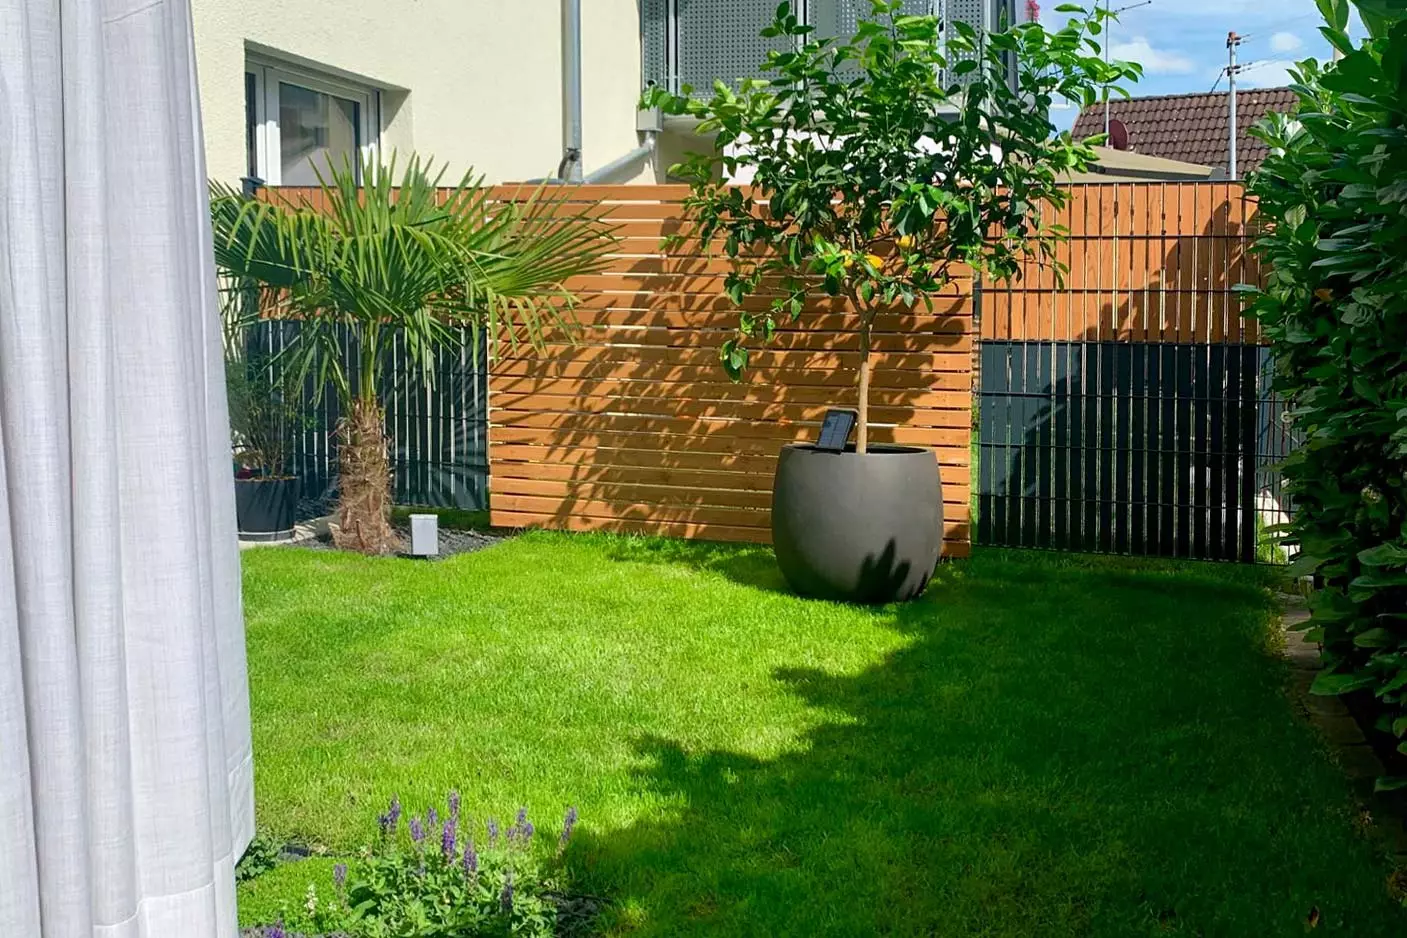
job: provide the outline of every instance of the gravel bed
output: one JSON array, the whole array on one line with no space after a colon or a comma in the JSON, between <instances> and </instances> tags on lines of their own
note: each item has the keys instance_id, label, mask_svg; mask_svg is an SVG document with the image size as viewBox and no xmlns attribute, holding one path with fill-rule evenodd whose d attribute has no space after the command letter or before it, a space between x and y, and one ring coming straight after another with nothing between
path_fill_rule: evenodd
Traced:
<instances>
[{"instance_id":1,"label":"gravel bed","mask_svg":"<svg viewBox=\"0 0 1407 938\"><path fill-rule=\"evenodd\" d=\"M507 539L506 535L491 534L468 530L457 530L440 528L439 533L439 554L432 558L423 558L432 561L443 560L456 555L470 553L490 548ZM289 546L295 546L311 549L333 551L338 550L330 540L313 536L307 536L283 543ZM410 526L396 525L395 529L407 546L410 542ZM409 556L407 553L398 556Z\"/></svg>"}]
</instances>

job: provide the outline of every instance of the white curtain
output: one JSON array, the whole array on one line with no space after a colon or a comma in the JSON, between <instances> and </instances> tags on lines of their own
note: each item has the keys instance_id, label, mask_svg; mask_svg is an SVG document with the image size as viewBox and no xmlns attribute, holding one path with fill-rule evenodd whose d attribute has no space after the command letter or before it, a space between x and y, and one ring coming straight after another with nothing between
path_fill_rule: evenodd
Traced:
<instances>
[{"instance_id":1,"label":"white curtain","mask_svg":"<svg viewBox=\"0 0 1407 938\"><path fill-rule=\"evenodd\" d=\"M0 0L0 936L7 938L195 938L236 935L232 866L252 834L251 754L229 447L188 0Z\"/></svg>"}]
</instances>

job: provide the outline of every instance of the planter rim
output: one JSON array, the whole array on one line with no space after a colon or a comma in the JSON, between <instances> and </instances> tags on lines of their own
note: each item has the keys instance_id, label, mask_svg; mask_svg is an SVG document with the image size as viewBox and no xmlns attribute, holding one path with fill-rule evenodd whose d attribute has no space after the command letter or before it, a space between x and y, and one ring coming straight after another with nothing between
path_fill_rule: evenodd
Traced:
<instances>
[{"instance_id":1,"label":"planter rim","mask_svg":"<svg viewBox=\"0 0 1407 938\"><path fill-rule=\"evenodd\" d=\"M854 456L909 455L930 454L934 452L931 448L898 444L871 444L865 454L858 454L854 443L848 443L843 451L839 452L818 449L815 443L794 443L785 445L784 449L815 453L830 456Z\"/></svg>"}]
</instances>

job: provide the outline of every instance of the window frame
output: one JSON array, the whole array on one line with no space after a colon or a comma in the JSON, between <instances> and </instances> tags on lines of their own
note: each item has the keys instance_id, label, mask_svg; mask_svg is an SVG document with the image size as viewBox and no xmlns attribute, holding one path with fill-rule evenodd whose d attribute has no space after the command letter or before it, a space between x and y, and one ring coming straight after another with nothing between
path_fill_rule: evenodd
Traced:
<instances>
[{"instance_id":1,"label":"window frame","mask_svg":"<svg viewBox=\"0 0 1407 938\"><path fill-rule=\"evenodd\" d=\"M266 186L282 185L281 137L279 123L280 100L279 89L280 82L356 103L358 114L358 151L362 160L375 158L381 148L381 103L378 89L323 74L309 68L250 55L246 57L245 82L253 80L255 113L246 115L246 127L253 123L256 165L249 168L251 175L261 179ZM360 182L361 169L359 164L356 171Z\"/></svg>"}]
</instances>

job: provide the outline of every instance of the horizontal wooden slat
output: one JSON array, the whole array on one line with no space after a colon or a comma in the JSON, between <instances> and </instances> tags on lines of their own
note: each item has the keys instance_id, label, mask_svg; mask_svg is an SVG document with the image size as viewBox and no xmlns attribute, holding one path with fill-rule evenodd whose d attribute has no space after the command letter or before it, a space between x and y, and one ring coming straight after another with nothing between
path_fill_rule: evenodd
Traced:
<instances>
[{"instance_id":1,"label":"horizontal wooden slat","mask_svg":"<svg viewBox=\"0 0 1407 938\"><path fill-rule=\"evenodd\" d=\"M584 517L649 519L659 523L708 524L739 528L770 528L770 512L764 509L729 508L647 505L584 498L578 499L495 494L493 512L525 513L551 517L575 516ZM944 538L961 536L970 523L963 512L961 517L945 518Z\"/></svg>"},{"instance_id":2,"label":"horizontal wooden slat","mask_svg":"<svg viewBox=\"0 0 1407 938\"><path fill-rule=\"evenodd\" d=\"M573 447L678 448L695 449L701 452L736 452L763 454L775 452L778 443L813 442L818 428L814 426L774 424L770 425L754 425L756 435L739 436L730 426L729 432L703 433L664 433L653 431L607 430L589 427L534 427L491 425L489 431L490 443L516 443L564 448ZM870 442L926 447L960 449L970 437L970 430L948 430L924 428L871 426ZM740 421L731 426L742 427Z\"/></svg>"},{"instance_id":3,"label":"horizontal wooden slat","mask_svg":"<svg viewBox=\"0 0 1407 938\"><path fill-rule=\"evenodd\" d=\"M716 356L719 348L737 333L734 328L683 329L625 326L588 326L569 334L553 333L545 337L549 346L564 347L569 340L573 348L649 347L654 348L703 349ZM923 353L937 348L965 353L972 347L965 321L936 322L926 329L903 333L878 334L871 337L871 347L875 354L908 352ZM771 353L804 352L830 352L859 354L859 336L850 332L793 329L778 332L770 341L754 340L754 345ZM507 355L533 353L530 346Z\"/></svg>"},{"instance_id":4,"label":"horizontal wooden slat","mask_svg":"<svg viewBox=\"0 0 1407 938\"><path fill-rule=\"evenodd\" d=\"M724 378L724 371L716 359L691 365L677 365L667 362L624 362L607 360L577 361L564 358L536 359L523 358L495 362L490 381L491 390L512 389L526 382L549 380L590 381L646 381L658 385L663 393L681 393L683 389L669 386L674 384L711 383ZM784 361L773 367L749 366L744 382L763 386L804 387L833 389L839 406L853 399L856 377L853 368L827 370L805 368L801 362L793 364ZM879 368L872 376L871 389L959 389L971 385L967 370L959 369L949 372L909 371Z\"/></svg>"},{"instance_id":5,"label":"horizontal wooden slat","mask_svg":"<svg viewBox=\"0 0 1407 938\"><path fill-rule=\"evenodd\" d=\"M711 507L770 511L772 496L770 490L758 490L754 488L723 488L700 485L653 484L601 481L571 481L509 477L496 477L494 484L495 497L508 495L550 498L574 502L605 502L639 504L669 508ZM943 498L949 512L966 510L970 494L967 486L948 486L943 488Z\"/></svg>"},{"instance_id":6,"label":"horizontal wooden slat","mask_svg":"<svg viewBox=\"0 0 1407 938\"><path fill-rule=\"evenodd\" d=\"M589 380L501 376L494 381L495 405L513 410L513 398L526 395L547 395L557 397L661 397L685 395L700 402L728 401L839 406L853 406L854 394L835 388L806 386L794 384L781 385L749 380L734 383L725 381L721 368L711 378L692 382L661 382L646 380ZM969 407L973 404L961 376L937 374L930 388L899 388L879 387L871 389L871 406L928 408Z\"/></svg>"},{"instance_id":7,"label":"horizontal wooden slat","mask_svg":"<svg viewBox=\"0 0 1407 938\"><path fill-rule=\"evenodd\" d=\"M609 364L718 367L718 353L714 349L655 347L621 341L608 344L549 345L542 353L526 346L507 350L495 364L517 360L541 363L568 360L576 364L598 363ZM880 352L871 355L873 371L929 372L944 371L966 371L970 366L972 344L969 336L942 336L934 336L933 349L930 353ZM765 346L753 350L749 370L775 368L855 372L859 356L806 350L788 351Z\"/></svg>"},{"instance_id":8,"label":"horizontal wooden slat","mask_svg":"<svg viewBox=\"0 0 1407 938\"><path fill-rule=\"evenodd\" d=\"M598 459L598 453L583 450L574 461L546 459L548 453L529 447L512 447L513 452L501 457L495 477L496 486L506 479L573 481L598 481L628 484L746 490L770 493L776 460L768 457L740 457L729 464L730 468L686 468L661 464L661 454L648 451L615 451L604 459ZM940 466L943 485L959 491L968 485L968 466ZM749 472L745 460L756 459L756 465ZM701 459L697 464L707 466L707 459Z\"/></svg>"},{"instance_id":9,"label":"horizontal wooden slat","mask_svg":"<svg viewBox=\"0 0 1407 938\"><path fill-rule=\"evenodd\" d=\"M687 314L712 314L722 322L735 323L740 309L755 312L764 312L771 308L771 297L760 295L746 298L740 308L722 294L706 295L662 292L608 290L599 292L579 294L574 310L579 318L592 310L645 310ZM900 305L877 308L878 331L903 327L888 317L944 315L971 317L974 311L971 295L946 294L934 297L932 315L922 303L910 310ZM808 297L805 316L837 314L852 317L857 314L854 305L846 298L819 296Z\"/></svg>"},{"instance_id":10,"label":"horizontal wooden slat","mask_svg":"<svg viewBox=\"0 0 1407 938\"><path fill-rule=\"evenodd\" d=\"M647 418L670 417L678 411L669 399L657 396L633 397L592 396L587 398L538 395L499 395L495 400L499 425L522 425L512 415L519 414L538 416L545 414L573 415L598 425L607 414L630 415ZM833 405L829 403L816 405L736 401L695 401L690 413L697 418L754 422L809 423L819 426ZM953 401L950 407L880 406L871 401L870 421L882 424L903 424L908 426L957 428L971 425L971 398Z\"/></svg>"},{"instance_id":11,"label":"horizontal wooden slat","mask_svg":"<svg viewBox=\"0 0 1407 938\"><path fill-rule=\"evenodd\" d=\"M607 465L704 469L733 469L772 476L781 447L795 441L779 440L772 444L763 443L729 446L727 441L713 441L722 444L710 450L702 445L694 450L674 449L666 450L650 444L650 437L636 437L619 442L596 443L584 446L561 446L550 443L516 443L501 440L494 447L495 459L505 462L532 462L545 465ZM971 452L953 446L935 450L945 481L960 482L971 464ZM524 472L513 472L521 477Z\"/></svg>"}]
</instances>

